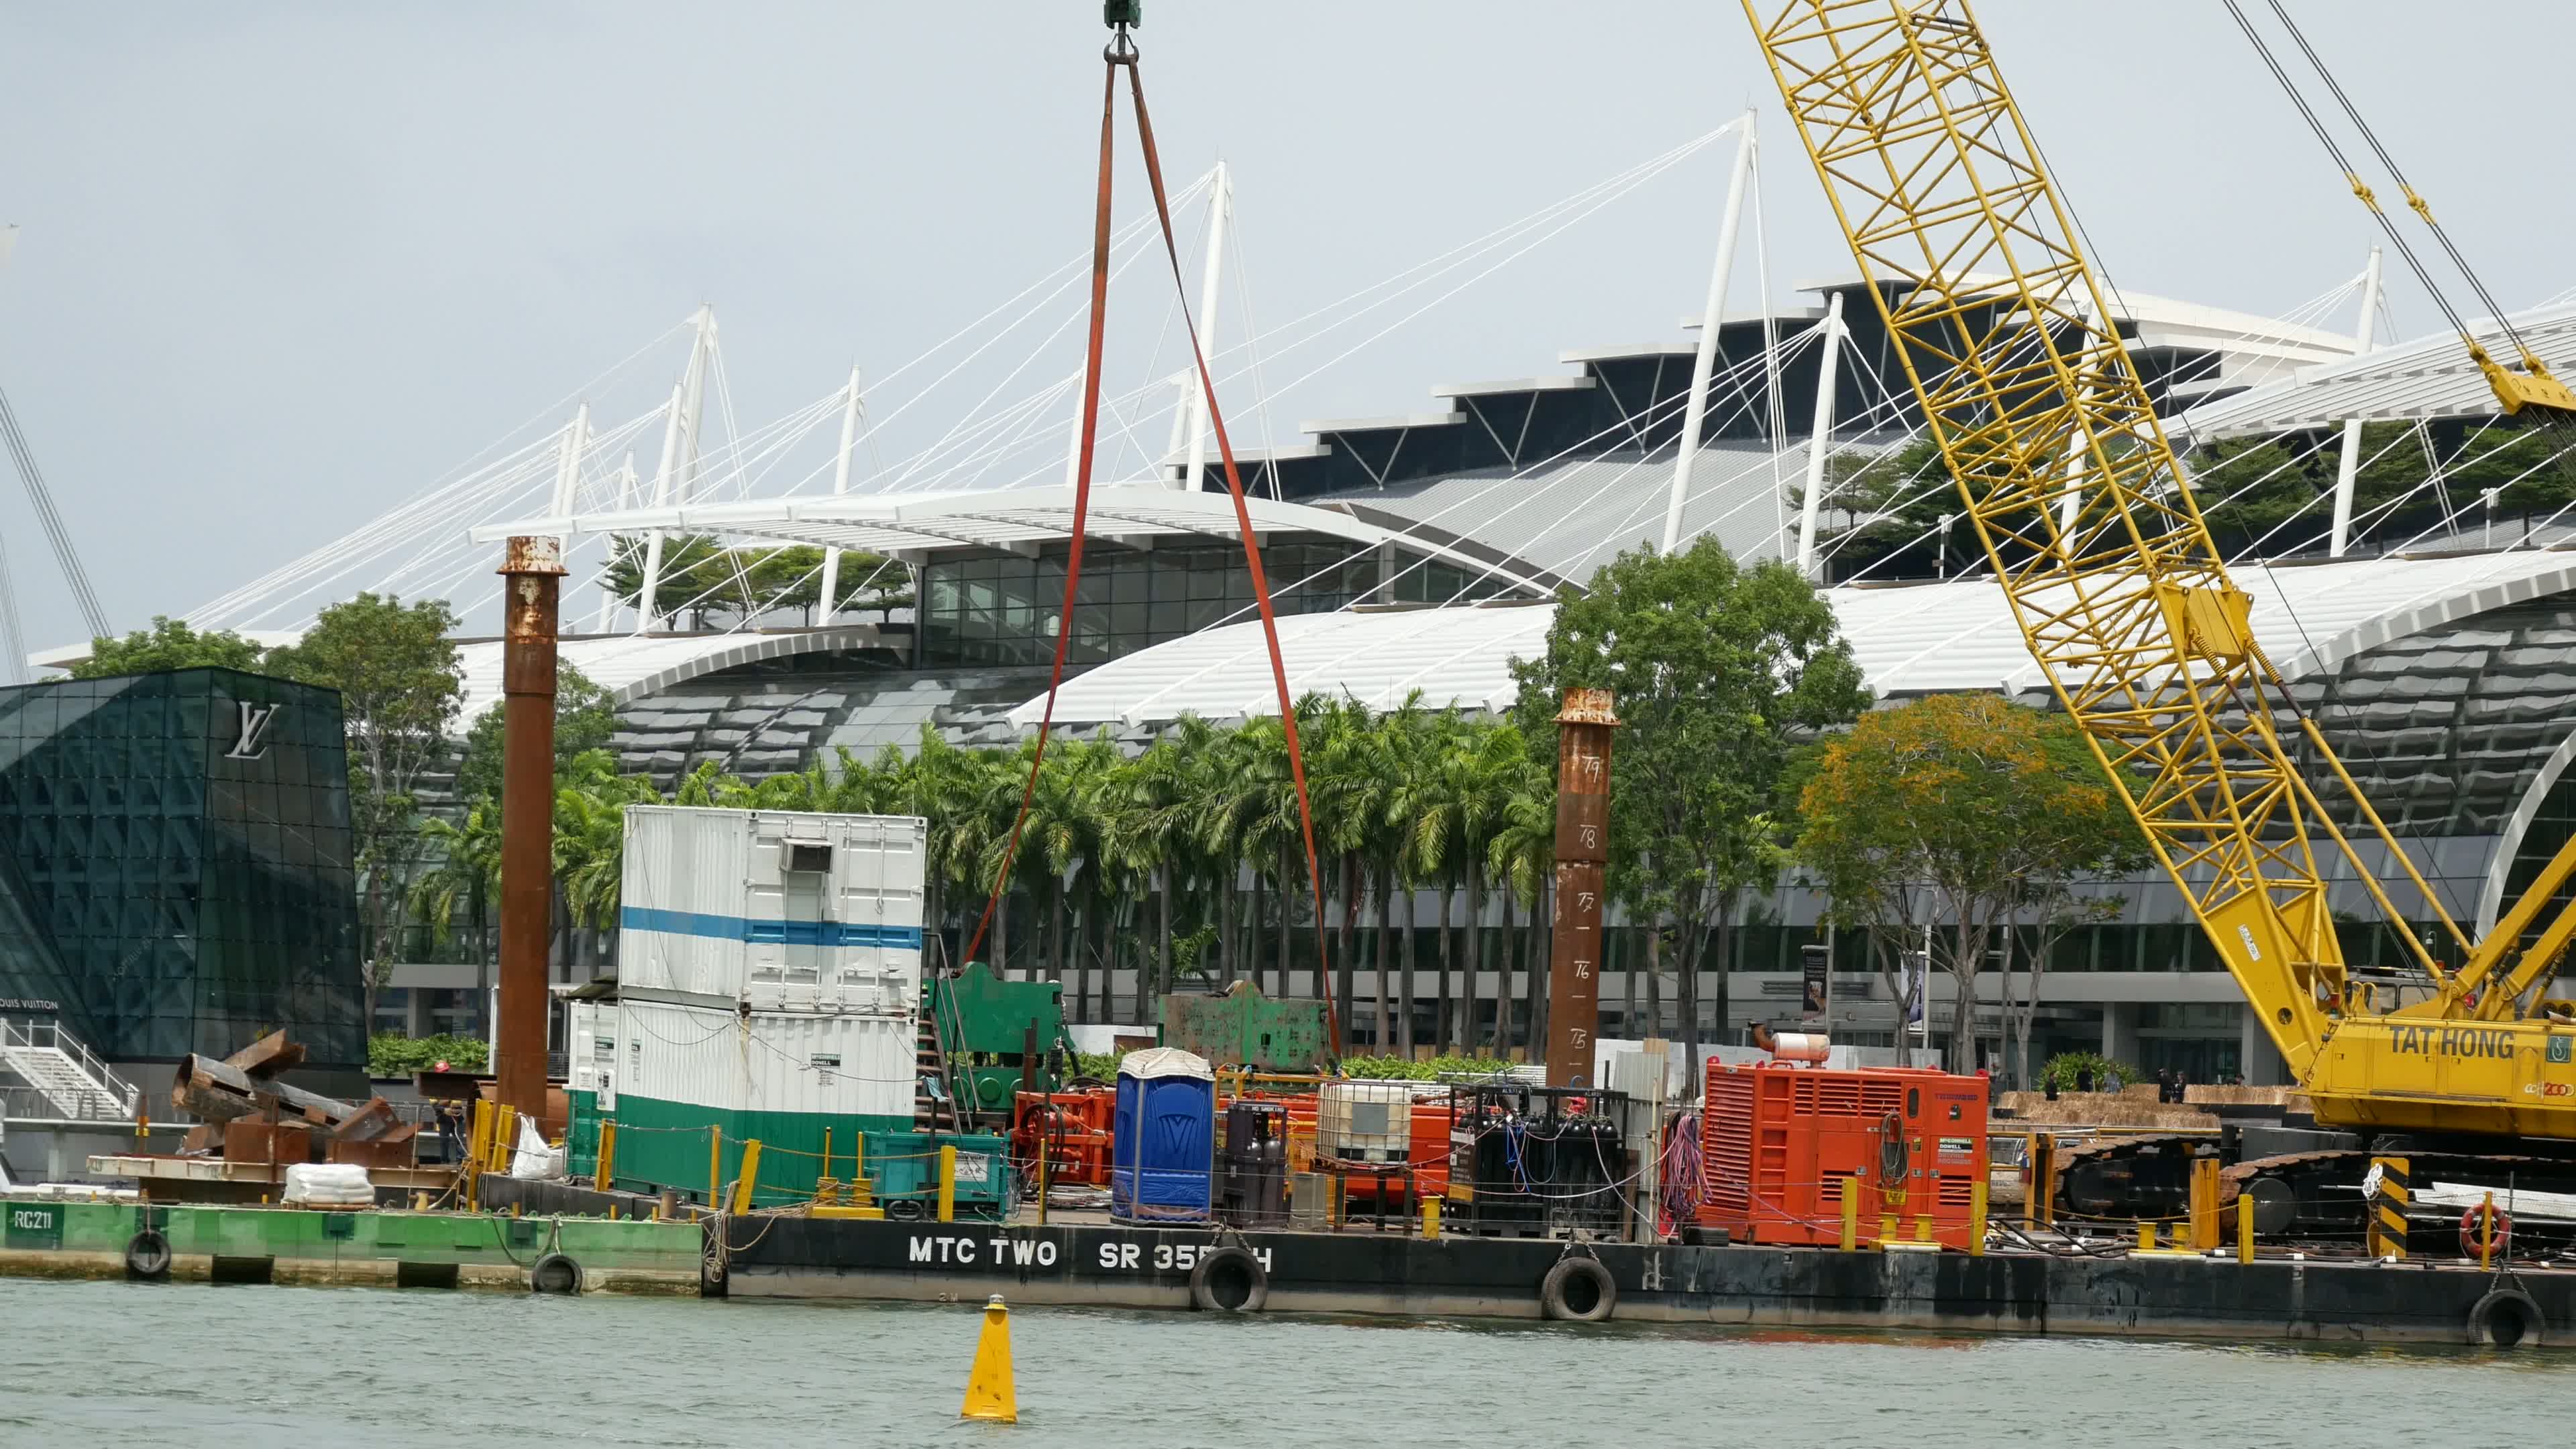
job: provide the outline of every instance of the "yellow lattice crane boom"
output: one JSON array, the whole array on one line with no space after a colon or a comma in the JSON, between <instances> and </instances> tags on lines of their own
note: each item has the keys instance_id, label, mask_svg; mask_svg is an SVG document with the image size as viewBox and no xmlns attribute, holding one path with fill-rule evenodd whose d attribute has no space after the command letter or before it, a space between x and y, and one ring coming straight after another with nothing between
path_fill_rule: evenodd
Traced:
<instances>
[{"instance_id":1,"label":"yellow lattice crane boom","mask_svg":"<svg viewBox=\"0 0 2576 1449\"><path fill-rule=\"evenodd\" d=\"M2527 949L2516 949L2576 864L2574 840L2480 944L2453 919L2265 657L2249 624L2254 602L2231 581L2047 170L1965 0L1743 0L1772 70L2011 611L2052 689L2087 738L2326 1125L2370 1130L2576 1137L2576 1029L2532 1001L2576 925L2563 911ZM2366 893L2413 951L2411 991L2370 992L2349 979L2327 896L2338 878ZM2437 945L2403 927L2410 917L2437 922Z\"/></svg>"}]
</instances>

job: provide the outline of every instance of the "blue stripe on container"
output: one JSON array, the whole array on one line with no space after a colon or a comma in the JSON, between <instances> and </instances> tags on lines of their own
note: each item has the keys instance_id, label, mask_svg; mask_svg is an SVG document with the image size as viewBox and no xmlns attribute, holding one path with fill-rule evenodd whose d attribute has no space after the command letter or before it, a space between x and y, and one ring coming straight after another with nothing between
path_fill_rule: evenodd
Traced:
<instances>
[{"instance_id":1,"label":"blue stripe on container","mask_svg":"<svg viewBox=\"0 0 2576 1449\"><path fill-rule=\"evenodd\" d=\"M920 928L823 921L758 920L743 917L628 906L621 910L622 928L747 942L840 947L874 946L921 949L924 937Z\"/></svg>"}]
</instances>

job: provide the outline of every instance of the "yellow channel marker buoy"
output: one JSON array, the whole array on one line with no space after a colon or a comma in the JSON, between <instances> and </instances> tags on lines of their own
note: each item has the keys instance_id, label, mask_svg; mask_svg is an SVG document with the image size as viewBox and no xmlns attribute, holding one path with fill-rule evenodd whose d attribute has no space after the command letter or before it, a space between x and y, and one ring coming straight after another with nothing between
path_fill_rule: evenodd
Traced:
<instances>
[{"instance_id":1,"label":"yellow channel marker buoy","mask_svg":"<svg viewBox=\"0 0 2576 1449\"><path fill-rule=\"evenodd\" d=\"M1007 1308L1001 1295L994 1295L988 1300L961 1411L961 1419L1016 1423L1017 1415Z\"/></svg>"}]
</instances>

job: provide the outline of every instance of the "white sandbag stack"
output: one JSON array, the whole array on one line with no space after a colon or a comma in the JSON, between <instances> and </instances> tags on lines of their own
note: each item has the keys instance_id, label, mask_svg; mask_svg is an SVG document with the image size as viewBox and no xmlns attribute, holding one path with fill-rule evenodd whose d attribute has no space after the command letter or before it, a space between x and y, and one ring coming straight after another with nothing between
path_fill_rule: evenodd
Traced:
<instances>
[{"instance_id":1,"label":"white sandbag stack","mask_svg":"<svg viewBox=\"0 0 2576 1449\"><path fill-rule=\"evenodd\" d=\"M351 1208L372 1208L375 1202L374 1190L364 1167L346 1164L291 1164L286 1169L283 1202L289 1206Z\"/></svg>"}]
</instances>

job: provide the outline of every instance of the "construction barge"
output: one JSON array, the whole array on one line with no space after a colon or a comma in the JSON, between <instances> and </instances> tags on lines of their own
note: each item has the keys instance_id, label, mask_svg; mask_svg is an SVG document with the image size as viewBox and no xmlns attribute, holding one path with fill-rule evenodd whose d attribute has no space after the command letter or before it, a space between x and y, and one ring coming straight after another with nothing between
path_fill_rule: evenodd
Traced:
<instances>
[{"instance_id":1,"label":"construction barge","mask_svg":"<svg viewBox=\"0 0 2576 1449\"><path fill-rule=\"evenodd\" d=\"M2567 1268L2305 1258L2096 1248L2067 1254L1624 1243L1381 1232L830 1219L785 1212L710 1216L695 1222L627 1220L628 1195L495 1177L482 1184L489 1212L321 1212L270 1206L186 1206L16 1198L0 1203L0 1272L12 1276L678 1295L745 1301L808 1299L980 1303L997 1292L1016 1305L1439 1318L1545 1319L1762 1328L2122 1336L2290 1343L2476 1345L2521 1349L2576 1344L2576 1272Z\"/></svg>"}]
</instances>

